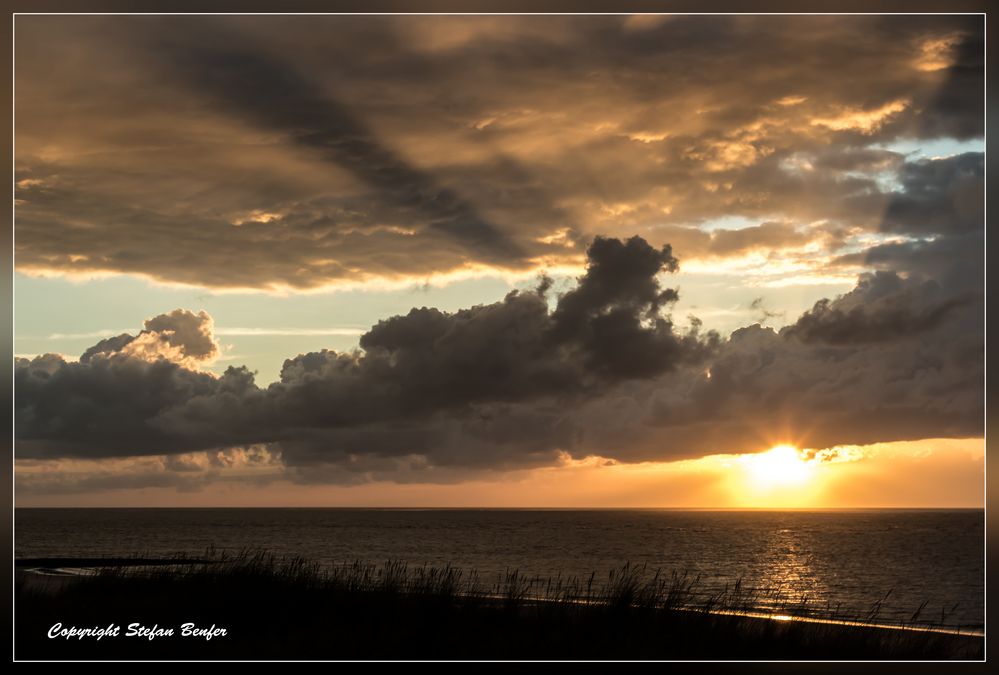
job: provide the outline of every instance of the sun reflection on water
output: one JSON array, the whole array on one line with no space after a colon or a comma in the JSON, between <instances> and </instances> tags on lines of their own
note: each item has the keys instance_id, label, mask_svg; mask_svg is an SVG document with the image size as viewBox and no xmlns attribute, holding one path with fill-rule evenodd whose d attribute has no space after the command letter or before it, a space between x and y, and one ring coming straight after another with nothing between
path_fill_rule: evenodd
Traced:
<instances>
[{"instance_id":1,"label":"sun reflection on water","mask_svg":"<svg viewBox=\"0 0 999 675\"><path fill-rule=\"evenodd\" d=\"M796 530L788 528L779 528L774 530L760 556L761 570L765 578L761 579L761 605L779 617L795 615L811 615L821 610L827 612L827 590L824 583L815 572L812 563L812 556L805 538Z\"/></svg>"}]
</instances>

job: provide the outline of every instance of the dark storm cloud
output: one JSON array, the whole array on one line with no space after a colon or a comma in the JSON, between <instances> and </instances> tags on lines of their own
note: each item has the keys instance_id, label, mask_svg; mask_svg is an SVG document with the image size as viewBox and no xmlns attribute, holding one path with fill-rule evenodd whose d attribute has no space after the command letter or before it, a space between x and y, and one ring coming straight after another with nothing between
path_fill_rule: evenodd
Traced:
<instances>
[{"instance_id":1,"label":"dark storm cloud","mask_svg":"<svg viewBox=\"0 0 999 675\"><path fill-rule=\"evenodd\" d=\"M780 332L755 325L735 331L702 370L688 369L667 379L624 383L601 400L590 401L561 420L563 427L574 426L573 438L581 439L574 454L596 453L628 461L764 449L782 441L813 448L937 437L972 437L984 434L984 305L983 226L977 232L943 236L931 241L879 247L866 254L881 271L861 276L857 288L835 299L822 301Z\"/></svg>"},{"instance_id":2,"label":"dark storm cloud","mask_svg":"<svg viewBox=\"0 0 999 675\"><path fill-rule=\"evenodd\" d=\"M564 453L577 458L595 454L621 461L663 460L759 450L782 441L818 449L843 444L982 434L984 329L982 298L970 291L967 278L947 274L948 266L866 275L853 291L816 307L780 333L757 325L738 330L722 343L715 335L678 334L660 312L674 300L674 292L659 285L656 274L676 268L670 248L657 249L640 240L597 240L590 246L588 272L548 310L544 282L536 292L513 292L500 302L449 313L425 307L382 321L361 337L362 353L313 352L286 360L279 381L262 390L246 368L229 368L221 378L194 371L163 358L148 361L119 351L92 355L86 363L67 363L52 354L15 364L17 454L18 458L90 458L189 453L207 449L272 444L289 479L303 482L456 481L478 472L551 465ZM173 462L165 469L179 474L189 470Z\"/></svg>"},{"instance_id":3,"label":"dark storm cloud","mask_svg":"<svg viewBox=\"0 0 999 675\"><path fill-rule=\"evenodd\" d=\"M673 231L726 215L797 224L825 220L843 226L913 232L899 224L918 208L920 171L879 146L903 138L977 138L982 125L981 17L935 16L853 17L679 17L639 30L624 17L454 17L19 17L17 24L17 260L21 269L128 272L207 286L297 287L444 272L475 264L522 271L539 266L538 259L579 264L591 236L641 234L657 246L668 241L690 260ZM905 208L888 187L895 178L912 191L913 205ZM722 246L713 255L738 255Z\"/></svg>"},{"instance_id":4,"label":"dark storm cloud","mask_svg":"<svg viewBox=\"0 0 999 675\"><path fill-rule=\"evenodd\" d=\"M783 333L806 342L822 342L830 344L846 344L870 342L895 342L916 336L941 324L956 310L973 302L981 302L981 295L972 292L946 297L937 281L930 280L919 283L908 283L893 272L878 272L863 277L855 290L834 302L827 299L819 300L812 309L806 312L792 325L784 329Z\"/></svg>"},{"instance_id":5,"label":"dark storm cloud","mask_svg":"<svg viewBox=\"0 0 999 675\"><path fill-rule=\"evenodd\" d=\"M280 382L268 388L268 400L281 424L305 428L351 427L337 435L339 446L358 438L381 446L387 438L398 444L402 433L412 447L431 452L438 438L413 432L411 419L446 411L465 411L479 404L517 403L552 396L564 398L586 395L624 379L653 377L688 362L701 360L709 354L718 336L678 335L660 311L677 297L674 290L660 288L657 274L675 269L676 262L667 247L657 251L638 238L627 241L596 239L588 251L589 267L576 288L561 296L553 313L543 295L513 291L500 302L449 313L422 307L378 323L360 338L363 355L326 351L301 355L284 363ZM388 420L405 421L401 429L364 427Z\"/></svg>"},{"instance_id":6,"label":"dark storm cloud","mask_svg":"<svg viewBox=\"0 0 999 675\"><path fill-rule=\"evenodd\" d=\"M30 360L20 359L15 362L15 425L18 430L18 454L24 456L86 456L89 452L101 456L122 456L184 451L183 445L157 429L152 422L161 412L201 394L211 395L221 386L211 375L188 370L175 363L164 360L150 362L120 353L102 358L91 358L85 363L62 363L52 368L49 355Z\"/></svg>"},{"instance_id":7,"label":"dark storm cloud","mask_svg":"<svg viewBox=\"0 0 999 675\"><path fill-rule=\"evenodd\" d=\"M538 423L523 423L527 412L518 412L521 424L503 429L510 416L493 423L488 420L505 406L530 405L541 399L589 398L620 381L651 378L708 357L718 344L717 334L677 333L662 311L677 298L674 290L661 288L658 275L676 270L677 263L668 246L656 250L637 237L624 242L597 238L588 249L589 265L577 287L561 295L553 312L540 292L512 292L500 302L450 313L424 308L380 322L360 338L363 353L307 353L286 361L279 382L260 390L246 368L229 368L220 379L185 367L215 344L200 328L211 325L210 316L178 310L146 321L147 330L131 341L115 337L90 349L81 363L66 363L51 355L17 362L16 388L19 449L26 456L114 456L182 452L238 444L292 441L283 451L293 463L295 443L327 447L327 458L363 452L393 454L450 452L447 437L481 436L478 446L513 444L545 444L546 434L536 434ZM183 345L182 350L135 350L134 345L145 337L152 346L171 339ZM482 462L484 457L467 456L454 462Z\"/></svg>"},{"instance_id":8,"label":"dark storm cloud","mask_svg":"<svg viewBox=\"0 0 999 675\"><path fill-rule=\"evenodd\" d=\"M893 270L923 278L935 278L955 292L984 291L985 238L983 227L975 231L937 237L931 240L917 240L895 244L886 244L873 247L863 254L861 261L866 266L884 270Z\"/></svg>"},{"instance_id":9,"label":"dark storm cloud","mask_svg":"<svg viewBox=\"0 0 999 675\"><path fill-rule=\"evenodd\" d=\"M983 434L983 343L980 320L976 332L964 332L977 322L956 315L911 340L894 343L811 344L756 326L736 331L711 365L710 378L692 372L688 379L629 393L636 403L626 416L611 417L595 408L581 411L601 433L604 448L623 448L621 459L651 459L668 447L689 456L725 451L761 450L784 441L803 447L822 448L838 445L939 437L969 437Z\"/></svg>"},{"instance_id":10,"label":"dark storm cloud","mask_svg":"<svg viewBox=\"0 0 999 675\"><path fill-rule=\"evenodd\" d=\"M984 222L984 153L966 153L954 157L905 163L898 176L902 186L888 204L882 225L884 231L917 234L950 234L981 228Z\"/></svg>"}]
</instances>

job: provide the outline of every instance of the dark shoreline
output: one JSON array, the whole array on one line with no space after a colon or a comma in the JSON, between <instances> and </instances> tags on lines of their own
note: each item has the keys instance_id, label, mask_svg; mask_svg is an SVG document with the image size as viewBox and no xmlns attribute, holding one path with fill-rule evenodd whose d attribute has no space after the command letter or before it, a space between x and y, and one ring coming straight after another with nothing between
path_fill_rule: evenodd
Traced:
<instances>
[{"instance_id":1,"label":"dark shoreline","mask_svg":"<svg viewBox=\"0 0 999 675\"><path fill-rule=\"evenodd\" d=\"M213 564L218 562L207 558L187 558L183 557L161 558L129 557L44 557L42 558L31 558L15 559L14 563L16 568L74 568L148 566L197 565Z\"/></svg>"},{"instance_id":2,"label":"dark shoreline","mask_svg":"<svg viewBox=\"0 0 999 675\"><path fill-rule=\"evenodd\" d=\"M457 570L395 566L350 568L333 576L304 560L283 561L261 553L205 563L186 559L178 566L161 559L126 558L126 565L108 565L109 557L91 574L47 577L20 565L15 600L16 631L15 656L19 659L349 659L730 660L903 660L982 659L984 637L909 627L771 618L746 615L733 598L719 599L714 606L684 606L683 587L676 579L655 588L625 575L615 584L595 590L585 602L575 596L581 587L552 588L545 598L529 597L514 573L500 593L479 590ZM121 634L103 639L50 639L46 634L56 623L78 627L119 625ZM180 625L225 627L227 635L206 641L179 636ZM124 634L133 623L175 631L151 640Z\"/></svg>"}]
</instances>

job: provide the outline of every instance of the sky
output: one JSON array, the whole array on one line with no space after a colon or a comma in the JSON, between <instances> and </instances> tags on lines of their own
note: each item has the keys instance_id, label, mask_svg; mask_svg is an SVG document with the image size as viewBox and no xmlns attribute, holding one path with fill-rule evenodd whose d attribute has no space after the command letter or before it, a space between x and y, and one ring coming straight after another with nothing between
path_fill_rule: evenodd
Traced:
<instances>
[{"instance_id":1,"label":"sky","mask_svg":"<svg viewBox=\"0 0 999 675\"><path fill-rule=\"evenodd\" d=\"M469 506L774 508L981 507L984 502L984 19L980 16L21 16L15 19L14 393L16 502L23 506Z\"/></svg>"}]
</instances>

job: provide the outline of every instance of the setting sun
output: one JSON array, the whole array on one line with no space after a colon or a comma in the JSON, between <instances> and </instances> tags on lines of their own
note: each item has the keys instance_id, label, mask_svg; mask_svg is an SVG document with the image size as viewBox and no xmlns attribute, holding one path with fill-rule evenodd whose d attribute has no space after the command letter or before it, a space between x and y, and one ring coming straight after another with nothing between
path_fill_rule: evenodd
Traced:
<instances>
[{"instance_id":1,"label":"setting sun","mask_svg":"<svg viewBox=\"0 0 999 675\"><path fill-rule=\"evenodd\" d=\"M748 476L755 486L765 488L787 486L800 486L813 476L813 467L797 448L789 445L778 445L765 452L743 456L740 460Z\"/></svg>"}]
</instances>

